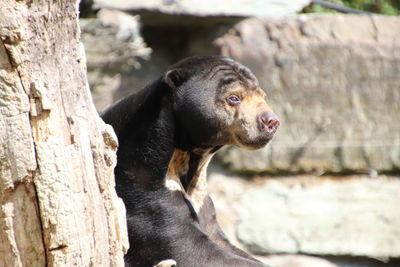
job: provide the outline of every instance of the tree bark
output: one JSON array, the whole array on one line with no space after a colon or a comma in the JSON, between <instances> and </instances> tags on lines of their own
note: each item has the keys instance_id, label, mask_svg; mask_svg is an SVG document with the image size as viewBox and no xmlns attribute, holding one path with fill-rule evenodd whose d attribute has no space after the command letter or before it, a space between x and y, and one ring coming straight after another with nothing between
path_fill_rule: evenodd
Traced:
<instances>
[{"instance_id":1,"label":"tree bark","mask_svg":"<svg viewBox=\"0 0 400 267\"><path fill-rule=\"evenodd\" d=\"M78 24L78 1L22 1L2 0L0 6L0 266L123 266L123 256L128 247L124 205L115 193L113 171L116 161L117 142L113 130L102 122L93 105L86 77L86 59L80 39L80 30Z\"/></svg>"}]
</instances>

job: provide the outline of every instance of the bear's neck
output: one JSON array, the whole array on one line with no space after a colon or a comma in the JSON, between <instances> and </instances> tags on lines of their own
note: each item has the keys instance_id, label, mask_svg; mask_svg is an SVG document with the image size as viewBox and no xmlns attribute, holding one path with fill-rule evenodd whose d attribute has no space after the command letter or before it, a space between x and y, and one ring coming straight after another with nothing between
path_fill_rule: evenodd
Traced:
<instances>
[{"instance_id":1,"label":"bear's neck","mask_svg":"<svg viewBox=\"0 0 400 267\"><path fill-rule=\"evenodd\" d=\"M210 161L218 148L214 149L194 149L190 151L184 151L180 149L175 149L168 166L168 170L165 179L165 186L170 190L175 191L177 190L182 192L191 203L196 212L198 213L207 195L207 168Z\"/></svg>"},{"instance_id":2,"label":"bear's neck","mask_svg":"<svg viewBox=\"0 0 400 267\"><path fill-rule=\"evenodd\" d=\"M168 93L168 88L164 88L159 80L155 83L115 104L106 110L102 115L106 123L112 124L119 140L118 159L116 169L116 178L125 182L139 184L148 187L168 186L167 189L180 190L189 196L195 207L201 207L195 203L201 203L207 188L207 167L212 157L220 147L198 148L192 142L188 142L183 133L177 131L172 104L172 98Z\"/></svg>"}]
</instances>

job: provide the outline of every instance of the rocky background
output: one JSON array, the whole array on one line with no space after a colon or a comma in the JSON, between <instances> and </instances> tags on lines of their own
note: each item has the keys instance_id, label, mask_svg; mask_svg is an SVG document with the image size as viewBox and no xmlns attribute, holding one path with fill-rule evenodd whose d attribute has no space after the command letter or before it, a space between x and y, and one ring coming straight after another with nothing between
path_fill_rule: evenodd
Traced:
<instances>
[{"instance_id":1,"label":"rocky background","mask_svg":"<svg viewBox=\"0 0 400 267\"><path fill-rule=\"evenodd\" d=\"M211 193L217 206L220 223L233 242L273 266L400 266L400 24L400 17L375 15L313 14L297 14L311 1L303 0L279 1L201 1L189 0L115 1L96 0L82 3L82 39L86 47L89 80L96 106L99 111L118 99L139 89L163 73L168 66L185 57L192 55L223 55L231 57L251 68L268 94L269 102L281 120L282 124L273 142L265 149L249 152L230 147L220 151L209 172Z\"/></svg>"}]
</instances>

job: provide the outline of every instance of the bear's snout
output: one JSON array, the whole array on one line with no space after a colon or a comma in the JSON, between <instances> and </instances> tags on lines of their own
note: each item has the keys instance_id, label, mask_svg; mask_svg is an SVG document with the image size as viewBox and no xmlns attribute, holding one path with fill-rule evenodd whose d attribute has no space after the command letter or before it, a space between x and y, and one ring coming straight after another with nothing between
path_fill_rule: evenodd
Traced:
<instances>
[{"instance_id":1,"label":"bear's snout","mask_svg":"<svg viewBox=\"0 0 400 267\"><path fill-rule=\"evenodd\" d=\"M269 111L268 112L264 112L259 115L258 118L258 124L260 131L261 131L270 137L272 137L275 133L277 129L280 124L280 122L277 116L273 113Z\"/></svg>"}]
</instances>

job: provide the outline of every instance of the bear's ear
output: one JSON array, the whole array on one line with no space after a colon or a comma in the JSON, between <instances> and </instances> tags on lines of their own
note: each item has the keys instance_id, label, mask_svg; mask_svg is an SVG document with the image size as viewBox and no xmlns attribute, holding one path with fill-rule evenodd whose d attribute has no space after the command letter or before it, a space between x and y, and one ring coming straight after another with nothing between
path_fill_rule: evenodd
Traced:
<instances>
[{"instance_id":1,"label":"bear's ear","mask_svg":"<svg viewBox=\"0 0 400 267\"><path fill-rule=\"evenodd\" d=\"M170 70L164 75L163 80L170 88L175 89L184 83L188 78L187 72L182 69L176 68Z\"/></svg>"}]
</instances>

